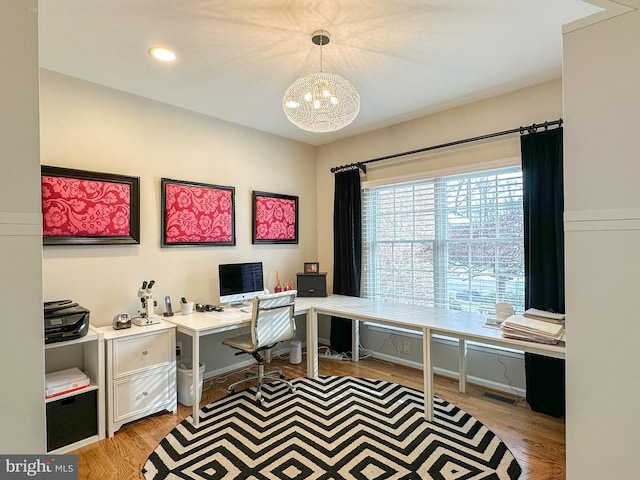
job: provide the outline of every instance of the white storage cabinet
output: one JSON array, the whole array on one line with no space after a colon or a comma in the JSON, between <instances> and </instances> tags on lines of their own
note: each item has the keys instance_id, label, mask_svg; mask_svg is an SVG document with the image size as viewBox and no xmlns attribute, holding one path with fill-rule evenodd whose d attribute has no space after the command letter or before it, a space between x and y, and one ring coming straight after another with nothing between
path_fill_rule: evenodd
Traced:
<instances>
[{"instance_id":1,"label":"white storage cabinet","mask_svg":"<svg viewBox=\"0 0 640 480\"><path fill-rule=\"evenodd\" d=\"M45 399L47 415L47 449L49 453L66 453L104 438L105 427L104 386L104 351L103 334L97 329L90 327L88 333L83 337L74 340L45 344L45 374L76 367L83 371L90 379L90 385L79 390ZM90 432L79 436L78 431Z\"/></svg>"},{"instance_id":2,"label":"white storage cabinet","mask_svg":"<svg viewBox=\"0 0 640 480\"><path fill-rule=\"evenodd\" d=\"M111 327L102 327L98 330L104 333L106 345L106 373L107 434L110 438L124 424L164 410L176 413L177 409L175 345L175 326L162 320L160 324L145 326L132 325L129 329L115 330Z\"/></svg>"}]
</instances>

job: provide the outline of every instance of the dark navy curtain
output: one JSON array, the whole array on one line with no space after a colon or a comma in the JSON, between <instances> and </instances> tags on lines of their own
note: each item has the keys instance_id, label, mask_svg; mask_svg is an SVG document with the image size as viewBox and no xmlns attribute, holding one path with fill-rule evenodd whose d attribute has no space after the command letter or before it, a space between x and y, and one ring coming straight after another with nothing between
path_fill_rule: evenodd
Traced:
<instances>
[{"instance_id":1,"label":"dark navy curtain","mask_svg":"<svg viewBox=\"0 0 640 480\"><path fill-rule=\"evenodd\" d=\"M361 185L359 168L335 173L334 209L333 224L334 252L333 287L333 293L351 296L360 296L361 267L361 248L362 230L361 219L362 215L361 196ZM332 317L330 339L331 349L342 353L351 351L351 321L338 317Z\"/></svg>"},{"instance_id":2,"label":"dark navy curtain","mask_svg":"<svg viewBox=\"0 0 640 480\"><path fill-rule=\"evenodd\" d=\"M525 307L565 313L563 212L564 208L563 185L563 128L558 128L521 136L521 146L523 177L524 237L525 267ZM561 418L565 413L565 360L525 353L526 398L532 410Z\"/></svg>"}]
</instances>

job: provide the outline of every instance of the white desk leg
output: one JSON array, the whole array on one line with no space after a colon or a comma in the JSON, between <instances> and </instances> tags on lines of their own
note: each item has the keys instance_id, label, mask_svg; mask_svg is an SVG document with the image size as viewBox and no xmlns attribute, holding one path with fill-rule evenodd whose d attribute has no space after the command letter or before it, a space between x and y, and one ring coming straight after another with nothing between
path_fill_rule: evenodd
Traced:
<instances>
[{"instance_id":1,"label":"white desk leg","mask_svg":"<svg viewBox=\"0 0 640 480\"><path fill-rule=\"evenodd\" d=\"M459 339L459 391L462 393L466 393L466 376L467 364L467 347L466 340L462 339Z\"/></svg>"},{"instance_id":2,"label":"white desk leg","mask_svg":"<svg viewBox=\"0 0 640 480\"><path fill-rule=\"evenodd\" d=\"M425 419L430 422L433 421L433 411L434 407L433 400L434 395L433 388L433 368L431 354L431 330L428 328L423 328L423 365L424 401L424 407Z\"/></svg>"},{"instance_id":3,"label":"white desk leg","mask_svg":"<svg viewBox=\"0 0 640 480\"><path fill-rule=\"evenodd\" d=\"M307 325L307 378L318 378L318 319L316 310L312 308L306 313Z\"/></svg>"},{"instance_id":4,"label":"white desk leg","mask_svg":"<svg viewBox=\"0 0 640 480\"><path fill-rule=\"evenodd\" d=\"M360 321L356 320L352 320L352 349L351 347L352 355L352 361L357 362L359 361L359 348L360 340L359 342L360 337L359 333L360 327Z\"/></svg>"},{"instance_id":5,"label":"white desk leg","mask_svg":"<svg viewBox=\"0 0 640 480\"><path fill-rule=\"evenodd\" d=\"M192 387L193 397L193 409L192 413L193 423L194 426L199 426L199 403L198 399L199 387L199 350L200 344L198 332L193 332L192 341L192 373L193 383Z\"/></svg>"}]
</instances>

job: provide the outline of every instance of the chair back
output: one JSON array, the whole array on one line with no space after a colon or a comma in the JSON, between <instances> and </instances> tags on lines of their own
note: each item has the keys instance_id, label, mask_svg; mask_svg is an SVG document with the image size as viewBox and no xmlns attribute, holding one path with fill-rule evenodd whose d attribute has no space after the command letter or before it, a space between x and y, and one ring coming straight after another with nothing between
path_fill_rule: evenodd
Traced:
<instances>
[{"instance_id":1,"label":"chair back","mask_svg":"<svg viewBox=\"0 0 640 480\"><path fill-rule=\"evenodd\" d=\"M290 340L294 337L296 330L294 313L297 290L286 291L254 297L253 301L252 320L252 339L256 349L267 346L271 346L278 342Z\"/></svg>"}]
</instances>

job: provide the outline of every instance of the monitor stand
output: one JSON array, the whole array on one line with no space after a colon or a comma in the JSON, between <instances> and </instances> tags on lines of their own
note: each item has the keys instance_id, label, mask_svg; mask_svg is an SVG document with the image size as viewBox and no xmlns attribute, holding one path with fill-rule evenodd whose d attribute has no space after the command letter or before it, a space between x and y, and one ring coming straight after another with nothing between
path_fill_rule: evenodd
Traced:
<instances>
[{"instance_id":1,"label":"monitor stand","mask_svg":"<svg viewBox=\"0 0 640 480\"><path fill-rule=\"evenodd\" d=\"M229 302L229 307L236 308L241 308L246 306L250 304L249 303L244 301L236 301L234 302Z\"/></svg>"}]
</instances>

